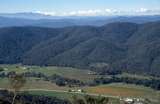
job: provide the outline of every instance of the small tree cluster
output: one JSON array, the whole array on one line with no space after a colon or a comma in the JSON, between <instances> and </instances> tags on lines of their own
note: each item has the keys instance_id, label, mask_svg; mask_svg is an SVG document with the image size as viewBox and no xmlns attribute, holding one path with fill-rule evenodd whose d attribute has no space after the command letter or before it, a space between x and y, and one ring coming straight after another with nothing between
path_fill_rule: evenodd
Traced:
<instances>
[{"instance_id":1,"label":"small tree cluster","mask_svg":"<svg viewBox=\"0 0 160 104\"><path fill-rule=\"evenodd\" d=\"M108 98L99 96L100 97L93 97L88 95L81 98L76 97L78 96L73 96L72 104L108 104L109 100Z\"/></svg>"}]
</instances>

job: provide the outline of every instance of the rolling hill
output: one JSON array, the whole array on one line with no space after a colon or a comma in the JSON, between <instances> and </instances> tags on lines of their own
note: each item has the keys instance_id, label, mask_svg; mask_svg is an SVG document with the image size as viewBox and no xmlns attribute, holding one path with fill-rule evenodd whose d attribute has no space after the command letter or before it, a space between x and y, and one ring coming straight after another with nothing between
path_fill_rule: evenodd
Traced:
<instances>
[{"instance_id":1,"label":"rolling hill","mask_svg":"<svg viewBox=\"0 0 160 104\"><path fill-rule=\"evenodd\" d=\"M100 27L86 26L77 26L55 29L50 28L30 27L8 27L0 29L0 64L9 63L21 63L29 65L48 65L67 66L89 68L93 65L105 63L107 69L116 70L120 70L132 72L137 72L153 74L160 75L160 22L152 22L148 23L140 24L125 22L117 22L111 23Z\"/></svg>"}]
</instances>

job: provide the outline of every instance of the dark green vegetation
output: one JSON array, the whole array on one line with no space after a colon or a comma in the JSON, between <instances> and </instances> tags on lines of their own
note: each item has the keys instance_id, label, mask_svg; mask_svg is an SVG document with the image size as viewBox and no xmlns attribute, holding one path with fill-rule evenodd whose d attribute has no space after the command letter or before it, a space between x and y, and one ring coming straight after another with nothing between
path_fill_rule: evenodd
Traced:
<instances>
[{"instance_id":1,"label":"dark green vegetation","mask_svg":"<svg viewBox=\"0 0 160 104\"><path fill-rule=\"evenodd\" d=\"M79 27L71 27L59 29L44 28L32 27L20 27L0 28L0 63L2 64L7 63L11 64L16 63L21 63L29 65L39 65L43 66L45 65L68 66L86 68L93 68L95 71L97 68L97 64L102 65L105 70L120 70L132 72L143 72L156 75L160 74L160 29L160 22L156 22L152 23L148 23L140 25L133 23L113 23L100 27L91 27L87 26Z\"/></svg>"},{"instance_id":2,"label":"dark green vegetation","mask_svg":"<svg viewBox=\"0 0 160 104\"><path fill-rule=\"evenodd\" d=\"M117 77L114 76L110 78L103 78L103 77L95 79L94 82L95 85L101 84L99 85L103 84L118 83L124 83L131 84L142 85L148 87L150 87L156 90L160 90L160 79L140 79L136 78L124 77L119 77L121 78Z\"/></svg>"},{"instance_id":3,"label":"dark green vegetation","mask_svg":"<svg viewBox=\"0 0 160 104\"><path fill-rule=\"evenodd\" d=\"M108 104L109 100L108 98L103 97L95 98L97 97L93 98L95 97L85 96L86 97L79 99L81 98L77 98L75 95L73 98L72 104Z\"/></svg>"},{"instance_id":4,"label":"dark green vegetation","mask_svg":"<svg viewBox=\"0 0 160 104\"><path fill-rule=\"evenodd\" d=\"M71 100L57 99L59 98L48 96L38 95L34 95L22 93L18 95L17 96L15 100L15 103L13 104L110 104L111 100L111 99L110 99L106 97L100 97L102 96L96 97L87 95L83 96L75 96L77 95L72 96ZM6 90L0 90L0 104L12 104L11 102L13 94L10 92ZM117 100L114 101L112 98L112 102L113 100L114 102ZM116 104L119 104L117 101Z\"/></svg>"},{"instance_id":5,"label":"dark green vegetation","mask_svg":"<svg viewBox=\"0 0 160 104\"><path fill-rule=\"evenodd\" d=\"M160 75L160 30L160 22L155 22L151 23L147 23L139 25L134 23L113 23L100 27L83 26L81 27L70 27L58 29L45 28L31 27L16 27L0 28L0 63L2 64L7 63L11 64L16 63L21 63L29 65L38 65L43 66L47 65L66 66L85 68L90 68L94 70L100 69L111 70L119 70L129 72L136 72L147 73L156 75Z\"/></svg>"},{"instance_id":6,"label":"dark green vegetation","mask_svg":"<svg viewBox=\"0 0 160 104\"><path fill-rule=\"evenodd\" d=\"M64 100L53 97L41 96L36 96L25 94L20 94L22 95L17 95L16 100L15 98L15 103L13 104L70 104L69 102ZM13 95L13 94L7 91L7 90L4 90L0 91L0 104L12 104L12 101L11 103Z\"/></svg>"}]
</instances>

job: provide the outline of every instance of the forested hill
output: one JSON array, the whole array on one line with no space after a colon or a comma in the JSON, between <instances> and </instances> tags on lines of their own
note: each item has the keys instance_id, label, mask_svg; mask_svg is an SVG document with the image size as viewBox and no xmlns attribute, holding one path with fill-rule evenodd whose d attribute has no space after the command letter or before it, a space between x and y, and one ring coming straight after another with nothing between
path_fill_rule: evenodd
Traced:
<instances>
[{"instance_id":1,"label":"forested hill","mask_svg":"<svg viewBox=\"0 0 160 104\"><path fill-rule=\"evenodd\" d=\"M160 75L160 21L156 22L153 22L142 24L123 22L111 23L100 27L84 26L79 26L69 27L57 29L48 28L30 27L12 27L0 28L0 63L2 64L7 63L12 64L17 63L21 63L31 65L53 65L64 66L81 67L89 68L94 67L98 64L99 65L105 65L107 69L117 70L121 70L135 72L146 72Z\"/></svg>"}]
</instances>

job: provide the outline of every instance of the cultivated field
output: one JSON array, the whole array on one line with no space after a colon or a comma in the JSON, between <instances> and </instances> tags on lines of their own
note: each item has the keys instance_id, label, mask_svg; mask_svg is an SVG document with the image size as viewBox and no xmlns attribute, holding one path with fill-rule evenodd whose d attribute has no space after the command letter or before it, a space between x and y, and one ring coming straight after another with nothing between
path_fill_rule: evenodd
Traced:
<instances>
[{"instance_id":1,"label":"cultivated field","mask_svg":"<svg viewBox=\"0 0 160 104\"><path fill-rule=\"evenodd\" d=\"M159 93L154 90L153 89L141 86L132 85L128 84L116 83L117 84L112 84L104 85L93 87L86 88L86 91L92 93L107 95L117 96L122 97L138 97L136 98L140 97L143 98L141 97L146 98L152 98L156 99L160 93Z\"/></svg>"}]
</instances>

